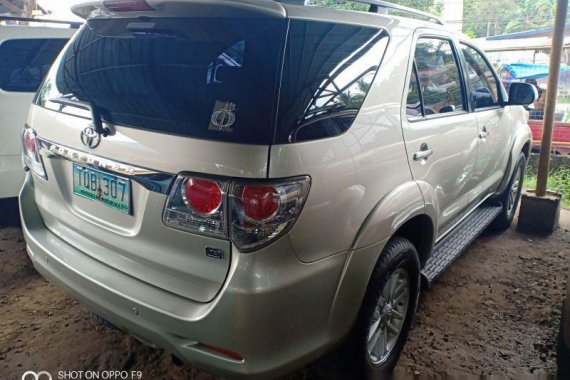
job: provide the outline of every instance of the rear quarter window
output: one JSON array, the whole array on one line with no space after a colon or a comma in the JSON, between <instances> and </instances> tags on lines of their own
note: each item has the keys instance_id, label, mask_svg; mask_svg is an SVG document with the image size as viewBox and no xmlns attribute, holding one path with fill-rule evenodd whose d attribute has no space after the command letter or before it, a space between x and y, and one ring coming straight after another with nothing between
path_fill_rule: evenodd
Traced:
<instances>
[{"instance_id":1,"label":"rear quarter window","mask_svg":"<svg viewBox=\"0 0 570 380\"><path fill-rule=\"evenodd\" d=\"M385 31L375 28L315 21L292 20L285 55L275 143L280 144L320 139L340 135L350 127L362 105L377 72L388 41L388 36Z\"/></svg>"},{"instance_id":2,"label":"rear quarter window","mask_svg":"<svg viewBox=\"0 0 570 380\"><path fill-rule=\"evenodd\" d=\"M7 92L36 92L36 91L59 53L67 42L67 39L14 39L5 41L0 44L0 89Z\"/></svg>"}]
</instances>

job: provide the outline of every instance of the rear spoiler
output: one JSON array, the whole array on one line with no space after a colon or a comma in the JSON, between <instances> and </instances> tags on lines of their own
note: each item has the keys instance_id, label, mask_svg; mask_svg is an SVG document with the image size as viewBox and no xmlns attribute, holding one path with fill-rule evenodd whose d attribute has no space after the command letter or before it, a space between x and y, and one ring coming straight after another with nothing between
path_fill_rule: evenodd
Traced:
<instances>
[{"instance_id":1,"label":"rear spoiler","mask_svg":"<svg viewBox=\"0 0 570 380\"><path fill-rule=\"evenodd\" d=\"M78 16L85 19L92 17L120 16L141 17L145 16L178 17L190 16L201 17L246 17L251 14L282 18L286 17L285 8L278 2L271 0L96 0L92 0L71 6L72 12Z\"/></svg>"},{"instance_id":2,"label":"rear spoiler","mask_svg":"<svg viewBox=\"0 0 570 380\"><path fill-rule=\"evenodd\" d=\"M52 20L48 19L33 18L13 16L0 16L0 21L12 21L27 22L40 23L55 24L59 24L70 25L68 26L73 29L77 29L84 23L80 22L74 21Z\"/></svg>"}]
</instances>

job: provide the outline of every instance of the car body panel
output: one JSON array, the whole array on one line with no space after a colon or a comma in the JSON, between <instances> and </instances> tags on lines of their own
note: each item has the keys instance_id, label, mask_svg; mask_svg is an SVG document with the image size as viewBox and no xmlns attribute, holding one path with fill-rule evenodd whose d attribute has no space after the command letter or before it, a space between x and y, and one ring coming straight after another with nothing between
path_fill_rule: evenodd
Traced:
<instances>
[{"instance_id":1,"label":"car body panel","mask_svg":"<svg viewBox=\"0 0 570 380\"><path fill-rule=\"evenodd\" d=\"M41 274L121 329L144 341L164 348L197 367L236 378L267 378L281 374L314 360L344 334L332 326L325 328L330 318L330 309L346 258L346 254L339 254L312 264L300 263L292 253L287 237L253 254L241 255L234 252L227 279L221 291L210 303L200 303L163 290L125 274L83 252L50 230L45 224L41 211L33 204L40 191L32 181L29 173L20 195L21 215L28 253L35 267ZM243 356L244 361L234 360L197 344L206 344L231 350ZM346 319L338 322L345 326L352 324L351 320Z\"/></svg>"},{"instance_id":2,"label":"car body panel","mask_svg":"<svg viewBox=\"0 0 570 380\"><path fill-rule=\"evenodd\" d=\"M16 197L23 183L25 173L22 169L21 156L21 131L34 96L34 92L10 92L0 89L0 198ZM0 25L0 45L7 41L22 39L42 39L49 38L68 39L75 33L76 29L41 26L16 26Z\"/></svg>"},{"instance_id":3,"label":"car body panel","mask_svg":"<svg viewBox=\"0 0 570 380\"><path fill-rule=\"evenodd\" d=\"M444 234L469 208L469 192L477 185L473 177L477 160L477 122L474 115L466 111L431 116L423 119L409 120L406 114L406 107L402 106L401 110L402 120L402 126L406 143L407 155L414 180L419 183L425 197L434 201L430 204L436 211L435 229L438 236ZM419 38L440 38L453 44L457 41L452 36L433 29L419 28L415 32L410 49L409 59L406 65L408 74L406 81L407 85L411 78L416 44ZM433 155L424 160L415 160L413 155L421 150L422 144L426 144L428 148L433 150ZM405 105L408 91L404 91L401 102Z\"/></svg>"},{"instance_id":4,"label":"car body panel","mask_svg":"<svg viewBox=\"0 0 570 380\"><path fill-rule=\"evenodd\" d=\"M94 201L73 194L73 169L71 161L44 153L42 158L47 172L48 181L36 177L36 187L41 190L35 201L48 228L59 236L72 241L82 240L80 244L89 255L131 275L141 278L150 283L199 302L209 302L220 289L225 279L229 267L231 247L229 241L191 234L167 227L161 219L167 195L152 191L133 181L131 198L132 214L125 214ZM99 157L120 161L127 164L135 162L140 166L163 172L176 174L183 171L207 172L216 175L264 178L267 161L268 146L251 146L189 139L168 135L161 136L161 143L157 144L157 133L118 126L114 126L114 135L106 137L94 151L82 145L80 132L89 125L89 120L83 119L33 106L30 112L29 123L35 126L39 136L48 141L56 141L61 145ZM214 259L206 255L206 248L221 249L225 254L222 259ZM150 242L162 239L167 239L158 247Z\"/></svg>"},{"instance_id":5,"label":"car body panel","mask_svg":"<svg viewBox=\"0 0 570 380\"><path fill-rule=\"evenodd\" d=\"M313 262L336 253L344 252L351 248L358 232L371 211L383 196L401 184L410 181L411 177L400 126L400 91L386 91L385 84L388 78L395 87L403 86L406 74L396 70L407 58L395 53L408 43L404 34L391 37L379 71L362 107L352 126L345 134L332 138L292 144L271 146L268 175L273 179L309 173L312 179L312 187L303 212L288 235L296 255L302 262ZM390 230L382 230L383 235L376 236L377 241L365 243L372 244L389 236ZM356 249L364 246L359 243Z\"/></svg>"}]
</instances>

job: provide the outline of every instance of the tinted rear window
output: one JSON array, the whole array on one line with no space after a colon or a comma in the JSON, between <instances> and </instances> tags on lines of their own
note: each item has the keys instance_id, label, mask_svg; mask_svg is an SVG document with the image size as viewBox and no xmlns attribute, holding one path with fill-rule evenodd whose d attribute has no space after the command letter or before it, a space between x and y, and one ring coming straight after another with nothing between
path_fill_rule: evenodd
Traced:
<instances>
[{"instance_id":1,"label":"tinted rear window","mask_svg":"<svg viewBox=\"0 0 570 380\"><path fill-rule=\"evenodd\" d=\"M3 42L0 46L0 82L0 89L9 92L35 92L44 78L56 57L67 42L67 39L16 39Z\"/></svg>"},{"instance_id":2,"label":"tinted rear window","mask_svg":"<svg viewBox=\"0 0 570 380\"><path fill-rule=\"evenodd\" d=\"M350 127L363 102L377 71L388 41L388 36L383 30L367 27L320 22L292 20L284 64L279 114L275 143L282 143L312 140L340 135Z\"/></svg>"},{"instance_id":3,"label":"tinted rear window","mask_svg":"<svg viewBox=\"0 0 570 380\"><path fill-rule=\"evenodd\" d=\"M61 96L93 104L100 109L104 119L117 124L206 139L255 144L266 144L271 140L277 78L286 25L285 20L225 18L168 19L159 18L146 21L129 19L93 20L80 33L61 58L58 69L51 72L37 99L38 104L66 112L75 113L74 107L61 107L50 100Z\"/></svg>"},{"instance_id":4,"label":"tinted rear window","mask_svg":"<svg viewBox=\"0 0 570 380\"><path fill-rule=\"evenodd\" d=\"M387 43L387 33L375 28L311 21L291 20L286 40L287 19L200 18L190 19L157 18L142 21L133 19L91 20L74 40L49 75L37 96L36 103L54 110L89 117L84 110L50 101L59 97L91 103L99 108L104 119L117 124L204 139L252 144L284 143L310 140L338 135L350 128L376 73Z\"/></svg>"}]
</instances>

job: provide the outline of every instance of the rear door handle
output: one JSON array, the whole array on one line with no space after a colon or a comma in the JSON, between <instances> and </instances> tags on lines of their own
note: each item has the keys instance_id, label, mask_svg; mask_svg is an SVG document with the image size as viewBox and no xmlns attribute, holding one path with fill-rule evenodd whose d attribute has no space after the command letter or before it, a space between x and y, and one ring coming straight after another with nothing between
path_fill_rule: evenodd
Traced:
<instances>
[{"instance_id":1,"label":"rear door handle","mask_svg":"<svg viewBox=\"0 0 570 380\"><path fill-rule=\"evenodd\" d=\"M414 153L413 157L414 161L419 161L427 159L427 158L433 154L433 149L429 148L427 144L423 143L420 147L420 151Z\"/></svg>"},{"instance_id":2,"label":"rear door handle","mask_svg":"<svg viewBox=\"0 0 570 380\"><path fill-rule=\"evenodd\" d=\"M484 126L481 133L480 131L479 137L480 139L485 140L488 136L487 128L485 127Z\"/></svg>"}]
</instances>

